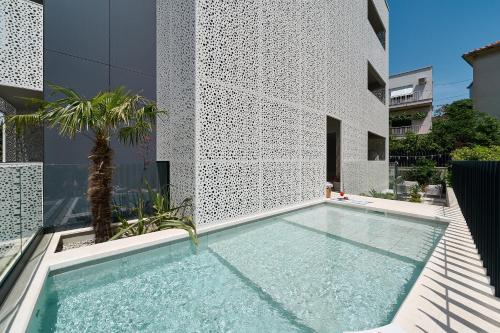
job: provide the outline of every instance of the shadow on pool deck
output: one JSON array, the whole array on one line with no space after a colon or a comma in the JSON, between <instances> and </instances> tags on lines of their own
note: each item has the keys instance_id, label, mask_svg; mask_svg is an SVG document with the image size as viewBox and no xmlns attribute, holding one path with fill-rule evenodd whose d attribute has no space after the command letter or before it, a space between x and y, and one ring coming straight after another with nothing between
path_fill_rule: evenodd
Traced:
<instances>
[{"instance_id":1,"label":"shadow on pool deck","mask_svg":"<svg viewBox=\"0 0 500 333\"><path fill-rule=\"evenodd\" d=\"M397 325L408 332L500 332L500 299L494 297L494 290L490 285L489 280L466 223L462 215L452 189L449 194L450 198L450 207L444 207L440 215L453 219L424 271L394 320Z\"/></svg>"}]
</instances>

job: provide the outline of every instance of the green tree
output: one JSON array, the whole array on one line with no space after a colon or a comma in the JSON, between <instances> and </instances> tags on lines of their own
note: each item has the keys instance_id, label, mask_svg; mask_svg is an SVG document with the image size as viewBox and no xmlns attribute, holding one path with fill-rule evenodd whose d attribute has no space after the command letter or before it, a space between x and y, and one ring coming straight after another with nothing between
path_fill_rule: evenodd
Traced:
<instances>
[{"instance_id":1,"label":"green tree","mask_svg":"<svg viewBox=\"0 0 500 333\"><path fill-rule=\"evenodd\" d=\"M160 112L155 104L138 95L131 94L122 88L118 88L112 91L100 92L95 97L87 99L70 89L54 85L50 85L53 94L57 94L60 98L53 101L34 100L40 107L36 113L8 117L8 122L16 127L17 131L23 131L27 126L40 125L44 124L57 129L62 136L73 138L79 133L83 133L92 140L94 145L88 157L90 161L87 196L90 203L92 222L95 232L96 242L102 242L108 240L111 236L112 210L111 203L113 166L112 162L113 152L109 142L113 136L117 136L120 141L126 144L134 145L144 140L151 132L157 116Z\"/></svg>"},{"instance_id":2,"label":"green tree","mask_svg":"<svg viewBox=\"0 0 500 333\"><path fill-rule=\"evenodd\" d=\"M443 153L445 150L440 147L433 139L432 135L419 135L412 133L408 133L404 139L398 139L390 138L390 149L391 155L421 154L436 154Z\"/></svg>"},{"instance_id":3,"label":"green tree","mask_svg":"<svg viewBox=\"0 0 500 333\"><path fill-rule=\"evenodd\" d=\"M500 144L500 121L494 118L473 109L472 101L469 99L464 99L452 103L443 107L441 119L434 122L431 135L434 142L447 151L451 151L465 146L480 145L490 146L491 145Z\"/></svg>"},{"instance_id":4,"label":"green tree","mask_svg":"<svg viewBox=\"0 0 500 333\"><path fill-rule=\"evenodd\" d=\"M480 146L476 146L471 148L469 147L464 147L453 151L451 155L453 160L470 160L491 161L500 161L500 146L494 146L488 147Z\"/></svg>"}]
</instances>

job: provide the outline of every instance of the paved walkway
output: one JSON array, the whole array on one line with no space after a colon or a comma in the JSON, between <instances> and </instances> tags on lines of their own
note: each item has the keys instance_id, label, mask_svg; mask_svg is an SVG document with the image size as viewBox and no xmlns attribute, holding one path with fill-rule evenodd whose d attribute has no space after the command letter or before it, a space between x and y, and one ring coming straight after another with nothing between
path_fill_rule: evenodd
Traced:
<instances>
[{"instance_id":1,"label":"paved walkway","mask_svg":"<svg viewBox=\"0 0 500 333\"><path fill-rule=\"evenodd\" d=\"M490 284L481 260L467 225L461 212L453 191L449 191L450 207L439 207L439 215L453 219L445 234L414 287L407 300L394 319L394 323L407 332L500 332L500 299L494 297L494 291Z\"/></svg>"}]
</instances>

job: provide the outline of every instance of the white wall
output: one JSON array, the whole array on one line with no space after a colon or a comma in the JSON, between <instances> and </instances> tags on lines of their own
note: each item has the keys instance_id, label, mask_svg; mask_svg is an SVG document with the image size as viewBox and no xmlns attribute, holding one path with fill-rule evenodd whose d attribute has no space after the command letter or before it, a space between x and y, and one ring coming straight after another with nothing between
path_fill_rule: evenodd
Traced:
<instances>
[{"instance_id":1,"label":"white wall","mask_svg":"<svg viewBox=\"0 0 500 333\"><path fill-rule=\"evenodd\" d=\"M474 60L473 69L474 83L472 89L473 100L474 106L478 111L487 113L492 116L500 120L500 96L499 92L500 78L500 52L496 51L495 53L486 54L477 56Z\"/></svg>"},{"instance_id":2,"label":"white wall","mask_svg":"<svg viewBox=\"0 0 500 333\"><path fill-rule=\"evenodd\" d=\"M25 0L0 0L0 85L22 88L39 91L41 92L43 85L43 6L33 2Z\"/></svg>"},{"instance_id":3,"label":"white wall","mask_svg":"<svg viewBox=\"0 0 500 333\"><path fill-rule=\"evenodd\" d=\"M158 102L171 110L170 117L158 125L158 160L171 160L172 182L184 196L194 187L197 224L214 223L323 196L326 173L326 116L342 120L342 174L346 191L351 193L388 188L388 161L367 161L368 131L388 138L388 107L380 102L367 88L367 66L368 60L388 84L388 57L367 19L368 2L364 0L279 0L254 0L242 1L208 0L186 1L177 0L169 2L158 2ZM376 5L388 31L388 10L383 0L376 0Z\"/></svg>"}]
</instances>

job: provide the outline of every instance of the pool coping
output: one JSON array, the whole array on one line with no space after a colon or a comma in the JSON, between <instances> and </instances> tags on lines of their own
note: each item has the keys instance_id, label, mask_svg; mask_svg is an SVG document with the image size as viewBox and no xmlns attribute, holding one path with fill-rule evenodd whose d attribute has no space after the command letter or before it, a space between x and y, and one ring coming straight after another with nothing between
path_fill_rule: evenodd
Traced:
<instances>
[{"instance_id":1,"label":"pool coping","mask_svg":"<svg viewBox=\"0 0 500 333\"><path fill-rule=\"evenodd\" d=\"M54 253L61 237L80 233L91 230L91 228L83 228L73 230L58 232L54 234L36 274L31 282L11 328L11 332L26 332L29 322L46 279L51 271L59 270L86 263L135 251L143 250L154 247L189 238L187 232L180 230L169 230L152 233L79 248L56 253ZM354 197L370 202L365 205L336 201L336 199L321 199L313 200L294 205L272 210L264 213L255 214L217 224L199 227L198 234L203 235L258 221L262 219L325 203L341 207L346 207L360 210L381 212L387 215L392 214L416 219L417 221L449 224L452 219L434 214L420 214L406 210L404 205L400 208L387 208L387 204L399 206L397 202L386 200L356 196ZM394 322L400 311L409 298L421 277L420 275L390 324L380 328L376 328L364 332L403 332ZM437 248L435 248L431 256L432 257ZM386 205L377 204L381 202Z\"/></svg>"}]
</instances>

